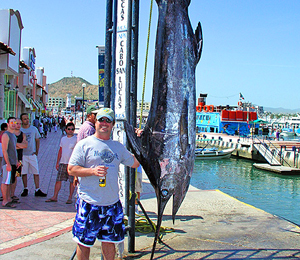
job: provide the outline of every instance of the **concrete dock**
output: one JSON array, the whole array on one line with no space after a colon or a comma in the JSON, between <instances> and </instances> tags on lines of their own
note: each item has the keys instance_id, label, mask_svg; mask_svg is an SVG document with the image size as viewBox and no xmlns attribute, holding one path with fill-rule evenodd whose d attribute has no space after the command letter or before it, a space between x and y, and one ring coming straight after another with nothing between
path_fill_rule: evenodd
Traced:
<instances>
[{"instance_id":1,"label":"concrete dock","mask_svg":"<svg viewBox=\"0 0 300 260\"><path fill-rule=\"evenodd\" d=\"M269 171L280 174L287 175L300 175L300 170L299 168L295 168L283 166L275 166L264 163L254 163L253 165L254 167L262 170Z\"/></svg>"},{"instance_id":2,"label":"concrete dock","mask_svg":"<svg viewBox=\"0 0 300 260\"><path fill-rule=\"evenodd\" d=\"M163 244L157 244L154 259L300 259L300 231L299 227L290 222L239 201L218 190L200 190L191 186L177 214L175 223L173 226L171 213L172 201L169 201L164 214L162 226L174 228L174 232L163 234ZM72 241L71 229L75 213L74 205L65 204L68 192L68 184L64 183L57 203L45 203L45 198L37 198L32 195L33 182L32 177L29 181L30 193L28 197L21 197L16 209L8 209L0 207L0 260L17 259L27 260L70 259L77 245ZM42 144L39 159L41 174L41 187L43 191L48 192L48 197L52 196L56 173L55 169L56 155L61 134L51 132L46 139L41 139ZM125 259L149 259L152 248L154 233L136 233L135 253L127 253L127 236L125 240ZM154 191L146 176L143 176L143 189L141 201L151 219L156 223L156 199ZM91 259L99 259L100 244L98 241L91 250ZM20 196L22 186L19 182L16 195Z\"/></svg>"},{"instance_id":3,"label":"concrete dock","mask_svg":"<svg viewBox=\"0 0 300 260\"><path fill-rule=\"evenodd\" d=\"M268 158L277 161L279 165L283 165L287 167L296 168L300 169L300 154L299 152L300 142L296 141L286 141L266 140L262 137L249 138L249 137L232 136L222 133L202 133L197 135L196 142L198 146L203 147L207 145L217 147L221 149L235 148L234 152L231 154L237 157L242 158L253 160L257 162L266 163ZM263 153L260 152L259 145L265 148ZM297 174L294 169L292 174ZM268 163L272 165L272 161Z\"/></svg>"}]
</instances>

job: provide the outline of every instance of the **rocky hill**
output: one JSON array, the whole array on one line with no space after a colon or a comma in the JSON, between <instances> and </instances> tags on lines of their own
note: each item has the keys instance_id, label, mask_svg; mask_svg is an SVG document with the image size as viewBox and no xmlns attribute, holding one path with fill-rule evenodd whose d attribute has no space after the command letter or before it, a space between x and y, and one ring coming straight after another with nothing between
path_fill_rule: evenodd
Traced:
<instances>
[{"instance_id":1,"label":"rocky hill","mask_svg":"<svg viewBox=\"0 0 300 260\"><path fill-rule=\"evenodd\" d=\"M99 86L90 84L89 82L79 77L64 77L64 78L54 83L48 85L48 93L50 97L60 97L66 99L68 93L70 93L72 98L72 102L74 102L75 96L80 97L82 97L82 84L85 83L86 85L84 92L85 98L85 100L91 100L98 99L98 87Z\"/></svg>"}]
</instances>

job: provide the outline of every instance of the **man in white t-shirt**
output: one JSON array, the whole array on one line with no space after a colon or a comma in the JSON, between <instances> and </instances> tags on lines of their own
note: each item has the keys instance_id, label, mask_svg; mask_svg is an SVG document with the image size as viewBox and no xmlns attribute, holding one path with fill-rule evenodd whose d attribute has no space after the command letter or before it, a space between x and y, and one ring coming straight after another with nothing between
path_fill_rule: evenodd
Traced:
<instances>
[{"instance_id":1,"label":"man in white t-shirt","mask_svg":"<svg viewBox=\"0 0 300 260\"><path fill-rule=\"evenodd\" d=\"M48 202L57 202L58 194L61 188L61 182L69 180L70 184L69 189L69 196L67 201L66 204L71 204L72 202L72 198L74 191L75 188L73 184L74 176L70 176L67 169L68 167L69 159L72 153L77 141L77 138L74 134L75 127L74 123L70 122L66 125L66 136L62 137L60 144L60 147L57 158L56 169L58 170L57 177L54 190L54 195L49 199L45 201Z\"/></svg>"},{"instance_id":2,"label":"man in white t-shirt","mask_svg":"<svg viewBox=\"0 0 300 260\"><path fill-rule=\"evenodd\" d=\"M115 255L115 245L124 241L125 230L125 226L123 222L123 212L121 203L119 199L118 173L120 163L136 169L139 165L137 159L120 143L109 138L110 137L115 121L114 111L109 108L102 108L97 112L95 126L96 130L95 134L79 141L74 149L69 161L68 171L70 175L78 177L79 181L78 190L78 198L76 204L77 213L75 219L73 227L73 239L78 243L76 255L78 259L89 259L90 249L94 244L96 239L102 241L102 253L105 259L114 259Z\"/></svg>"},{"instance_id":3,"label":"man in white t-shirt","mask_svg":"<svg viewBox=\"0 0 300 260\"><path fill-rule=\"evenodd\" d=\"M23 157L22 178L24 189L21 194L22 198L28 196L27 178L27 174L33 174L34 178L35 188L36 188L35 192L35 196L40 197L46 197L47 195L46 193L42 192L39 186L39 169L37 156L39 151L40 141L40 135L38 131L34 126L30 125L29 120L28 113L23 113L19 116L22 122L22 127L20 130L25 133L28 144L27 148L23 149Z\"/></svg>"}]
</instances>

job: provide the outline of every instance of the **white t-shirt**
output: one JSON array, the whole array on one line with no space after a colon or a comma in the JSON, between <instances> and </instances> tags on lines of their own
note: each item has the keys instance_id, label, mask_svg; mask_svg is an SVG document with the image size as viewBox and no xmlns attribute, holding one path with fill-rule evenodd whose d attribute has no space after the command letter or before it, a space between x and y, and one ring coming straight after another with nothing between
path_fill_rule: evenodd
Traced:
<instances>
[{"instance_id":1,"label":"white t-shirt","mask_svg":"<svg viewBox=\"0 0 300 260\"><path fill-rule=\"evenodd\" d=\"M68 137L66 136L62 137L60 142L60 146L62 149L62 153L60 161L61 164L68 164L72 153L77 141L77 137L73 135L72 137Z\"/></svg>"},{"instance_id":2,"label":"white t-shirt","mask_svg":"<svg viewBox=\"0 0 300 260\"><path fill-rule=\"evenodd\" d=\"M86 168L92 168L102 164L108 167L106 178L106 187L99 187L99 176L78 177L79 183L78 192L78 196L85 201L93 205L106 206L115 204L119 199L119 188L118 183L119 169L119 165L123 164L131 167L134 163L134 159L131 153L119 142L112 140L102 140L97 138L93 135L79 141L76 145L69 161L69 165L76 165Z\"/></svg>"},{"instance_id":3,"label":"white t-shirt","mask_svg":"<svg viewBox=\"0 0 300 260\"><path fill-rule=\"evenodd\" d=\"M23 149L23 155L27 155L25 156L31 155L36 152L36 139L39 139L40 137L40 135L36 127L35 127L31 125L30 124L29 128L21 128L20 130L24 133L25 133L28 144L27 148Z\"/></svg>"}]
</instances>

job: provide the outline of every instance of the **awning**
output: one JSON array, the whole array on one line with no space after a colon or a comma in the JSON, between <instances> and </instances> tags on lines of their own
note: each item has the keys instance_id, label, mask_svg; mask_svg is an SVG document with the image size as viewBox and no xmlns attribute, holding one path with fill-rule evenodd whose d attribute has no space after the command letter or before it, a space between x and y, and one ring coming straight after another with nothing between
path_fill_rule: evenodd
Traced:
<instances>
[{"instance_id":1,"label":"awning","mask_svg":"<svg viewBox=\"0 0 300 260\"><path fill-rule=\"evenodd\" d=\"M39 110L39 107L38 106L32 98L30 100L32 105L38 110Z\"/></svg>"},{"instance_id":2,"label":"awning","mask_svg":"<svg viewBox=\"0 0 300 260\"><path fill-rule=\"evenodd\" d=\"M33 108L29 101L28 101L24 95L25 94L23 94L20 92L18 92L18 96L22 101L25 105L25 108L29 108L29 109L33 110Z\"/></svg>"},{"instance_id":3,"label":"awning","mask_svg":"<svg viewBox=\"0 0 300 260\"><path fill-rule=\"evenodd\" d=\"M24 68L28 70L30 69L28 65L26 65L26 63L22 60L21 62L20 60L19 66L20 64L20 68Z\"/></svg>"},{"instance_id":4,"label":"awning","mask_svg":"<svg viewBox=\"0 0 300 260\"><path fill-rule=\"evenodd\" d=\"M41 101L37 100L36 102L39 107L40 110L45 110L44 105Z\"/></svg>"},{"instance_id":5,"label":"awning","mask_svg":"<svg viewBox=\"0 0 300 260\"><path fill-rule=\"evenodd\" d=\"M7 53L11 54L15 56L16 54L12 49L11 47L6 44L2 42L0 42L0 55L3 54L7 54Z\"/></svg>"}]
</instances>

